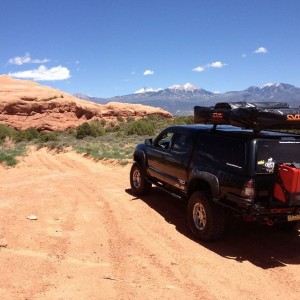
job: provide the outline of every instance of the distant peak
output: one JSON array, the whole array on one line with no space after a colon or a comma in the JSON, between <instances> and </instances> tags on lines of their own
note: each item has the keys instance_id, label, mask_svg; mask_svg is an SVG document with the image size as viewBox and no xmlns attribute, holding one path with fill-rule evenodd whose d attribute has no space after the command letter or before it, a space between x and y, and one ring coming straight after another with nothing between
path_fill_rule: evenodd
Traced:
<instances>
[{"instance_id":1,"label":"distant peak","mask_svg":"<svg viewBox=\"0 0 300 300\"><path fill-rule=\"evenodd\" d=\"M160 88L156 89L145 87L144 87L140 89L133 93L135 94L139 94L151 92L157 92L165 90L181 91L188 91L192 92L202 90L202 89L188 82L189 83L187 83L183 85L173 85L166 89L164 89Z\"/></svg>"},{"instance_id":2,"label":"distant peak","mask_svg":"<svg viewBox=\"0 0 300 300\"><path fill-rule=\"evenodd\" d=\"M189 91L193 91L199 89L198 87L188 82L189 83L187 83L183 85L173 85L169 87L170 89L177 90Z\"/></svg>"},{"instance_id":3,"label":"distant peak","mask_svg":"<svg viewBox=\"0 0 300 300\"><path fill-rule=\"evenodd\" d=\"M260 87L260 89L271 87L277 87L281 86L281 83L266 83L266 84Z\"/></svg>"},{"instance_id":4,"label":"distant peak","mask_svg":"<svg viewBox=\"0 0 300 300\"><path fill-rule=\"evenodd\" d=\"M136 94L140 94L150 92L157 92L163 89L160 89L162 88L156 89L150 88L144 87L140 89L133 93Z\"/></svg>"}]
</instances>

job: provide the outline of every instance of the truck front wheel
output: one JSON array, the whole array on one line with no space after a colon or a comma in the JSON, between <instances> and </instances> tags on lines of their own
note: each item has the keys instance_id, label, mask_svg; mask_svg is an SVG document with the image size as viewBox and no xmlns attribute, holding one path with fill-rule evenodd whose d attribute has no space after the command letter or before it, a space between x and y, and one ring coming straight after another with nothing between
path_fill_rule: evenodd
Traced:
<instances>
[{"instance_id":1,"label":"truck front wheel","mask_svg":"<svg viewBox=\"0 0 300 300\"><path fill-rule=\"evenodd\" d=\"M143 170L141 165L139 163L135 162L132 166L131 168L130 175L130 179L131 189L134 195L138 195L137 196L148 193L151 187L151 183L149 183L146 179L145 174Z\"/></svg>"},{"instance_id":2,"label":"truck front wheel","mask_svg":"<svg viewBox=\"0 0 300 300\"><path fill-rule=\"evenodd\" d=\"M189 200L188 207L188 220L190 228L192 232L198 239L206 241L212 241L220 238L224 231L225 225L225 217L224 212L221 206L219 206L210 199L207 194L201 191L195 191L191 196Z\"/></svg>"}]
</instances>

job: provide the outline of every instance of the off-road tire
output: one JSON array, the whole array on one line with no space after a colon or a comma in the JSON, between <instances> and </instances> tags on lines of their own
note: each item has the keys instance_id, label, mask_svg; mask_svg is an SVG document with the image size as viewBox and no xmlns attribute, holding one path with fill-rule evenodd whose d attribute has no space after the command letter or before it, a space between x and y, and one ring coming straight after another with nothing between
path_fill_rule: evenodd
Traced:
<instances>
[{"instance_id":1,"label":"off-road tire","mask_svg":"<svg viewBox=\"0 0 300 300\"><path fill-rule=\"evenodd\" d=\"M206 241L213 241L219 239L222 235L224 231L225 227L225 214L223 208L212 201L211 197L209 197L209 193L205 193L201 191L195 191L191 196L188 203L188 218L189 226L191 230L195 237L201 240Z\"/></svg>"},{"instance_id":2,"label":"off-road tire","mask_svg":"<svg viewBox=\"0 0 300 300\"><path fill-rule=\"evenodd\" d=\"M130 178L131 190L134 195L139 196L145 194L149 192L151 188L151 183L149 183L146 179L145 172L142 167L139 163L136 162L132 165L130 173Z\"/></svg>"}]
</instances>

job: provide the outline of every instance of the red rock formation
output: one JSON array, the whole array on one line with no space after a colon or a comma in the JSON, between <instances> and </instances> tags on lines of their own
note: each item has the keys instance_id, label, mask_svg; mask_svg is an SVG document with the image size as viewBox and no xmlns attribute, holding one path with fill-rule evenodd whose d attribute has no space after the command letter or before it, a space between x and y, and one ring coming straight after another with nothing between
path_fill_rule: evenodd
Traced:
<instances>
[{"instance_id":1,"label":"red rock formation","mask_svg":"<svg viewBox=\"0 0 300 300\"><path fill-rule=\"evenodd\" d=\"M50 87L41 85L35 82L15 79L5 75L0 75L0 124L5 124L21 130L31 127L35 127L39 130L55 130L62 131L70 128L74 128L86 121L101 119L116 121L118 116L127 117L141 118L145 116L154 114L169 118L173 117L170 113L159 108L152 107L138 104L128 104L112 102L105 105L102 105L79 99L71 95Z\"/></svg>"}]
</instances>

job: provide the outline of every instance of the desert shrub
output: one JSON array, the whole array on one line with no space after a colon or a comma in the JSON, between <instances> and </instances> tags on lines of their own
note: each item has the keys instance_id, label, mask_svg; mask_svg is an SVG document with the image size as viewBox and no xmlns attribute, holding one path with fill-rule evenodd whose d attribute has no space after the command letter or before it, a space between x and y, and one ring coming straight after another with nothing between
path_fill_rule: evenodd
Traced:
<instances>
[{"instance_id":1,"label":"desert shrub","mask_svg":"<svg viewBox=\"0 0 300 300\"><path fill-rule=\"evenodd\" d=\"M84 122L84 123L78 126L77 129L76 138L78 139L82 139L87 136L97 137L97 133L95 129L95 128L92 127L88 122Z\"/></svg>"},{"instance_id":2,"label":"desert shrub","mask_svg":"<svg viewBox=\"0 0 300 300\"><path fill-rule=\"evenodd\" d=\"M124 120L122 116L118 115L117 119L119 123L120 121L121 123L125 121Z\"/></svg>"},{"instance_id":3,"label":"desert shrub","mask_svg":"<svg viewBox=\"0 0 300 300\"><path fill-rule=\"evenodd\" d=\"M16 165L17 161L15 157L12 153L6 153L7 151L5 152L1 150L0 151L0 163L4 163L8 165L8 166L12 166Z\"/></svg>"},{"instance_id":4,"label":"desert shrub","mask_svg":"<svg viewBox=\"0 0 300 300\"><path fill-rule=\"evenodd\" d=\"M124 138L124 133L125 132L119 131L116 133L116 137L119 138Z\"/></svg>"},{"instance_id":5,"label":"desert shrub","mask_svg":"<svg viewBox=\"0 0 300 300\"><path fill-rule=\"evenodd\" d=\"M192 115L188 116L179 116L174 118L173 123L174 125L178 125L193 124L194 122L194 116Z\"/></svg>"},{"instance_id":6,"label":"desert shrub","mask_svg":"<svg viewBox=\"0 0 300 300\"><path fill-rule=\"evenodd\" d=\"M47 149L56 152L54 153L59 153L64 151L65 148L69 146L70 145L57 141L52 141L47 143L44 145L40 145L42 146L46 146Z\"/></svg>"},{"instance_id":7,"label":"desert shrub","mask_svg":"<svg viewBox=\"0 0 300 300\"><path fill-rule=\"evenodd\" d=\"M94 132L96 132L96 136L101 136L105 134L105 129L104 129L102 124L101 121L98 121L94 120L89 123L89 124L93 131Z\"/></svg>"},{"instance_id":8,"label":"desert shrub","mask_svg":"<svg viewBox=\"0 0 300 300\"><path fill-rule=\"evenodd\" d=\"M40 133L35 128L31 127L23 131L18 131L14 134L14 138L15 142L28 141L32 141L38 138L39 138Z\"/></svg>"},{"instance_id":9,"label":"desert shrub","mask_svg":"<svg viewBox=\"0 0 300 300\"><path fill-rule=\"evenodd\" d=\"M17 157L23 155L25 152L25 148L23 147L18 147L8 148L0 147L0 163L4 163L9 166L13 166L17 164Z\"/></svg>"},{"instance_id":10,"label":"desert shrub","mask_svg":"<svg viewBox=\"0 0 300 300\"><path fill-rule=\"evenodd\" d=\"M11 138L13 141L17 143L22 142L27 142L32 141L38 138L39 138L40 134L35 128L31 127L27 129L22 131L22 130L19 131L12 128L8 126L4 125L0 125L0 143L7 137Z\"/></svg>"},{"instance_id":11,"label":"desert shrub","mask_svg":"<svg viewBox=\"0 0 300 300\"><path fill-rule=\"evenodd\" d=\"M135 120L132 116L128 116L126 120L127 123L135 121Z\"/></svg>"},{"instance_id":12,"label":"desert shrub","mask_svg":"<svg viewBox=\"0 0 300 300\"><path fill-rule=\"evenodd\" d=\"M11 137L7 136L6 136L2 143L2 148L14 148L15 146L15 142Z\"/></svg>"},{"instance_id":13,"label":"desert shrub","mask_svg":"<svg viewBox=\"0 0 300 300\"><path fill-rule=\"evenodd\" d=\"M65 132L66 135L75 136L76 136L77 132L76 129L70 128L68 128Z\"/></svg>"},{"instance_id":14,"label":"desert shrub","mask_svg":"<svg viewBox=\"0 0 300 300\"><path fill-rule=\"evenodd\" d=\"M58 139L58 134L55 132L50 132L44 131L39 134L38 143L46 143L50 141L57 141Z\"/></svg>"},{"instance_id":15,"label":"desert shrub","mask_svg":"<svg viewBox=\"0 0 300 300\"><path fill-rule=\"evenodd\" d=\"M120 125L115 123L116 122L111 122L107 128L106 126L106 132L111 133L120 131L121 127Z\"/></svg>"},{"instance_id":16,"label":"desert shrub","mask_svg":"<svg viewBox=\"0 0 300 300\"><path fill-rule=\"evenodd\" d=\"M99 121L103 128L106 124L106 120L104 119L102 119Z\"/></svg>"},{"instance_id":17,"label":"desert shrub","mask_svg":"<svg viewBox=\"0 0 300 300\"><path fill-rule=\"evenodd\" d=\"M92 121L90 122L85 122L79 126L77 128L76 138L78 139L82 139L85 137L90 136L95 137L100 136L105 134L105 130L102 125L101 121Z\"/></svg>"},{"instance_id":18,"label":"desert shrub","mask_svg":"<svg viewBox=\"0 0 300 300\"><path fill-rule=\"evenodd\" d=\"M163 116L155 115L150 115L143 119L146 121L150 123L156 129L160 131L161 129L169 126L173 124L173 119L167 118L161 117Z\"/></svg>"},{"instance_id":19,"label":"desert shrub","mask_svg":"<svg viewBox=\"0 0 300 300\"><path fill-rule=\"evenodd\" d=\"M149 121L145 119L142 119L140 120L128 123L125 131L127 135L152 135L155 133L155 129L154 125L149 122Z\"/></svg>"},{"instance_id":20,"label":"desert shrub","mask_svg":"<svg viewBox=\"0 0 300 300\"><path fill-rule=\"evenodd\" d=\"M6 137L10 137L10 138L14 139L15 133L16 135L16 130L8 126L1 124L0 125L0 144L4 141Z\"/></svg>"}]
</instances>

